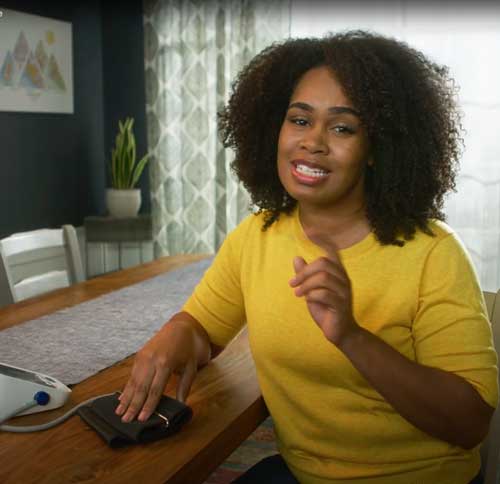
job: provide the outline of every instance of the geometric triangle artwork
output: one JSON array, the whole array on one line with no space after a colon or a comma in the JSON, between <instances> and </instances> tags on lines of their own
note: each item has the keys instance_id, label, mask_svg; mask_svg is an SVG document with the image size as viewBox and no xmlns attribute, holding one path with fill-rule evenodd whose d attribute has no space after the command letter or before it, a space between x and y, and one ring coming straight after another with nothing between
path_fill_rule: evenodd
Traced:
<instances>
[{"instance_id":1,"label":"geometric triangle artwork","mask_svg":"<svg viewBox=\"0 0 500 484\"><path fill-rule=\"evenodd\" d=\"M38 41L35 51L31 51L30 46L27 40L25 33L21 30L19 34L13 51L8 50L0 69L0 86L24 87L30 91L29 95L34 95L33 90L45 90L49 89L61 93L66 93L67 89L66 84L55 56L50 51L51 44L54 44L54 35L51 31L46 32L46 45L42 39Z\"/></svg>"},{"instance_id":2,"label":"geometric triangle artwork","mask_svg":"<svg viewBox=\"0 0 500 484\"><path fill-rule=\"evenodd\" d=\"M14 60L10 50L7 53L3 63L0 69L0 84L7 86L13 86L14 82L14 76L16 71L15 66Z\"/></svg>"},{"instance_id":3,"label":"geometric triangle artwork","mask_svg":"<svg viewBox=\"0 0 500 484\"><path fill-rule=\"evenodd\" d=\"M45 70L47 65L48 57L44 47L43 43L40 39L35 50L35 55L38 63L43 73Z\"/></svg>"},{"instance_id":4,"label":"geometric triangle artwork","mask_svg":"<svg viewBox=\"0 0 500 484\"><path fill-rule=\"evenodd\" d=\"M19 84L24 87L30 88L41 89L45 89L45 84L42 72L34 55L32 52L30 52L28 58L21 76L20 82Z\"/></svg>"},{"instance_id":5,"label":"geometric triangle artwork","mask_svg":"<svg viewBox=\"0 0 500 484\"><path fill-rule=\"evenodd\" d=\"M23 65L26 60L29 50L29 46L27 40L23 31L21 31L18 37L18 39L15 45L14 52L14 58L19 68Z\"/></svg>"},{"instance_id":6,"label":"geometric triangle artwork","mask_svg":"<svg viewBox=\"0 0 500 484\"><path fill-rule=\"evenodd\" d=\"M66 91L66 86L63 78L60 71L56 58L51 54L48 65L48 68L46 74L46 78L49 88L62 91Z\"/></svg>"},{"instance_id":7,"label":"geometric triangle artwork","mask_svg":"<svg viewBox=\"0 0 500 484\"><path fill-rule=\"evenodd\" d=\"M71 23L12 10L4 10L0 1L0 111L63 113L74 114L73 76L72 67L73 62L72 29ZM11 21L3 21L8 17Z\"/></svg>"}]
</instances>

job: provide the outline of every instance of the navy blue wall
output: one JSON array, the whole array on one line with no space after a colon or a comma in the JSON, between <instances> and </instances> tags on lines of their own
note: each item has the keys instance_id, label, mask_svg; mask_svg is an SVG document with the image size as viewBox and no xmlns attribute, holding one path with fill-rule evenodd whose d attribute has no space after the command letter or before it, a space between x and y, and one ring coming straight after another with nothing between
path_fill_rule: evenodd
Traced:
<instances>
[{"instance_id":1,"label":"navy blue wall","mask_svg":"<svg viewBox=\"0 0 500 484\"><path fill-rule=\"evenodd\" d=\"M135 117L135 132L140 156L146 151L142 2L138 0L123 2L117 10L115 3L98 0L71 2L8 1L2 0L2 7L71 22L73 30L73 64L74 114L60 114L0 112L0 134L1 144L0 167L0 237L16 232L45 227L53 227L68 223L81 226L86 215L105 214L105 189L108 184L107 163L116 131L118 119L130 116ZM141 180L143 202L142 213L150 209L148 174L146 170ZM2 22L9 20L4 14Z\"/></svg>"}]
</instances>

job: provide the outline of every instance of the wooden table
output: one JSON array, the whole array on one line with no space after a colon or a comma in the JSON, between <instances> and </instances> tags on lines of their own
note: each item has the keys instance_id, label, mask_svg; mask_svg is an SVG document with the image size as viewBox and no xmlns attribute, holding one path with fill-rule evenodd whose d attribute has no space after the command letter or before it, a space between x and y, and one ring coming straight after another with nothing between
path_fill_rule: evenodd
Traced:
<instances>
[{"instance_id":1,"label":"wooden table","mask_svg":"<svg viewBox=\"0 0 500 484\"><path fill-rule=\"evenodd\" d=\"M218 466L268 415L257 383L254 366L249 351L246 332L242 332L221 354L199 372L187 401L194 413L192 421L178 434L158 442L112 450L76 415L64 423L47 431L25 434L0 432L0 482L4 484L97 482L102 483L173 483L194 484L203 482ZM5 307L0 309L0 330L85 301L201 259L204 255L183 255L162 258L147 264L102 276L71 287ZM75 385L68 403L60 409L12 419L9 424L29 425L46 422L65 412L81 401L122 388L130 373L133 356ZM166 393L175 397L175 380L168 385Z\"/></svg>"}]
</instances>

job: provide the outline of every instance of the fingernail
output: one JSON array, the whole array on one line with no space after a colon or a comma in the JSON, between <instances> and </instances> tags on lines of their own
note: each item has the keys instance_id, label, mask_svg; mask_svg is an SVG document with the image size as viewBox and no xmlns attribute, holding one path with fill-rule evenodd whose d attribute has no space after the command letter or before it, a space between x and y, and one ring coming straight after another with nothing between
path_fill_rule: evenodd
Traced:
<instances>
[{"instance_id":1,"label":"fingernail","mask_svg":"<svg viewBox=\"0 0 500 484\"><path fill-rule=\"evenodd\" d=\"M289 280L289 284L292 286L294 286L296 282L296 278L295 277Z\"/></svg>"},{"instance_id":2,"label":"fingernail","mask_svg":"<svg viewBox=\"0 0 500 484\"><path fill-rule=\"evenodd\" d=\"M128 415L124 415L122 418L122 422L127 423L131 420L130 416Z\"/></svg>"},{"instance_id":3,"label":"fingernail","mask_svg":"<svg viewBox=\"0 0 500 484\"><path fill-rule=\"evenodd\" d=\"M142 422L146 420L146 414L145 412L141 412L139 415L138 420Z\"/></svg>"},{"instance_id":4,"label":"fingernail","mask_svg":"<svg viewBox=\"0 0 500 484\"><path fill-rule=\"evenodd\" d=\"M123 414L124 406L120 404L116 409L115 412L117 415L121 415L122 412Z\"/></svg>"}]
</instances>

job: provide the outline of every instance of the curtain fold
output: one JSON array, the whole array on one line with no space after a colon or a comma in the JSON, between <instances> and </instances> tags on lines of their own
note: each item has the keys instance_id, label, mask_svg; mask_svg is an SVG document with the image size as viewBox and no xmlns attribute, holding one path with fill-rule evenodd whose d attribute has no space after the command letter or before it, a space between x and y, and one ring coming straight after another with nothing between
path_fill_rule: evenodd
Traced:
<instances>
[{"instance_id":1,"label":"curtain fold","mask_svg":"<svg viewBox=\"0 0 500 484\"><path fill-rule=\"evenodd\" d=\"M224 149L218 137L217 113L228 100L232 82L241 68L266 46L289 35L289 0L280 0L271 2L223 0L204 1L166 0L146 1L144 5L145 61L148 140L148 147L152 157L150 163L150 178L154 249L156 257L181 253L210 253L216 251L226 236L249 212L249 197L230 171L231 151Z\"/></svg>"}]
</instances>

